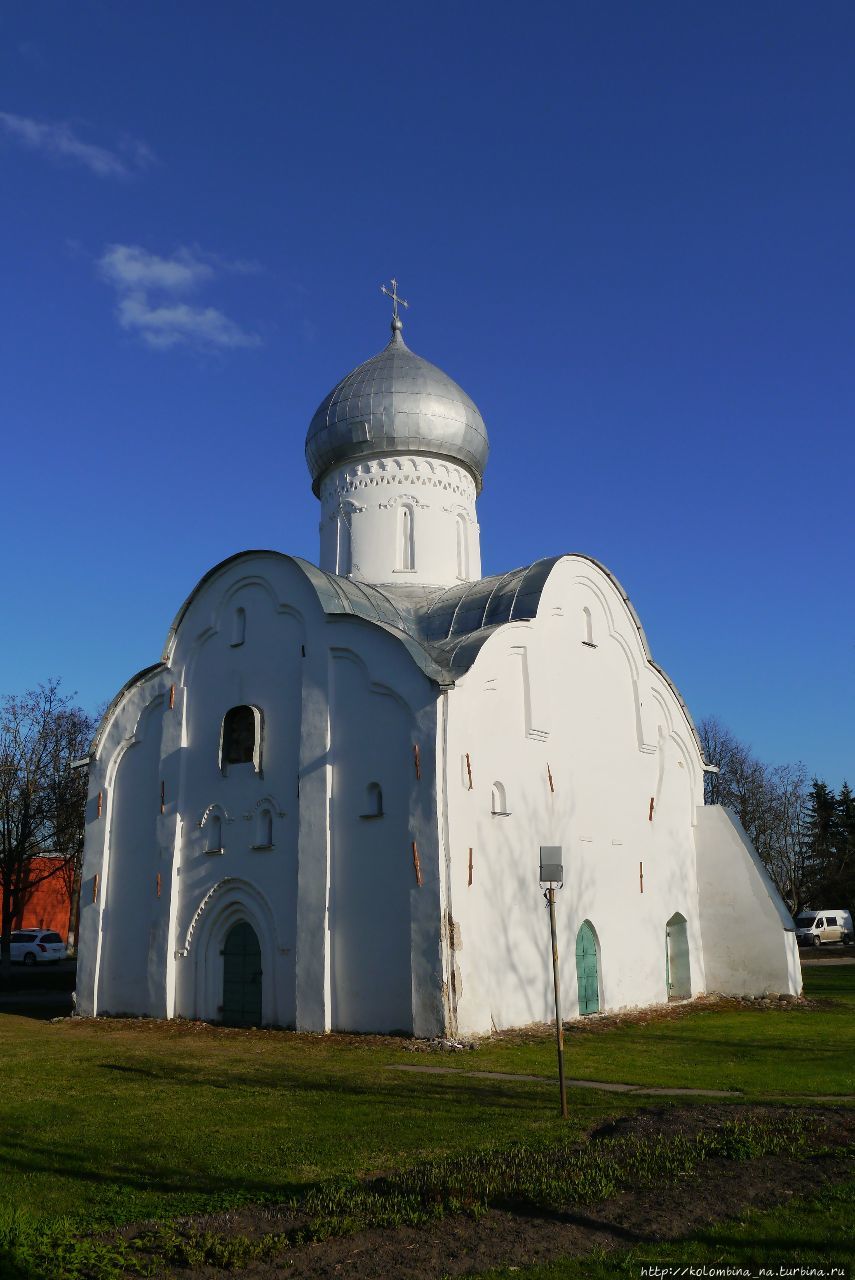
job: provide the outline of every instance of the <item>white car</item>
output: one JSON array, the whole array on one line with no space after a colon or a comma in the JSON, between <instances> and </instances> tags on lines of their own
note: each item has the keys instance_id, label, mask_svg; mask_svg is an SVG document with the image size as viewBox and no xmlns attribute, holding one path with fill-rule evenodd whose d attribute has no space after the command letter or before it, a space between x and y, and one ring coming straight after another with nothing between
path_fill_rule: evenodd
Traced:
<instances>
[{"instance_id":1,"label":"white car","mask_svg":"<svg viewBox=\"0 0 855 1280\"><path fill-rule=\"evenodd\" d=\"M66 958L66 946L59 934L54 931L38 930L15 930L11 936L11 960L29 965L41 962L56 962Z\"/></svg>"}]
</instances>

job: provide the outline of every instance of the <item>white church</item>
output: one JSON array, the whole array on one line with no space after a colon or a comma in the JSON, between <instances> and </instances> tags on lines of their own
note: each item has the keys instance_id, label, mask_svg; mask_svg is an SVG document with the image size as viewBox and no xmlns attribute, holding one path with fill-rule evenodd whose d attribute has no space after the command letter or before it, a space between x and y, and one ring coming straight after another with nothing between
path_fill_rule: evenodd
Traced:
<instances>
[{"instance_id":1,"label":"white church","mask_svg":"<svg viewBox=\"0 0 855 1280\"><path fill-rule=\"evenodd\" d=\"M487 431L475 403L452 379L405 345L394 280L392 334L387 347L346 376L321 403L308 428L305 454L320 509L320 567L275 550L244 550L212 568L189 594L168 632L162 659L130 679L109 706L91 748L76 1004L79 1014L179 1017L310 1030L398 1031L421 1037L475 1035L550 1019L553 1010L549 927L539 875L540 846L561 846L564 879L557 903L565 1017L654 1004L707 992L799 994L801 974L793 922L733 814L704 802L705 760L689 713L677 689L652 657L638 616L616 577L588 554L556 555L492 577L482 577L476 504L488 455Z\"/></svg>"}]
</instances>

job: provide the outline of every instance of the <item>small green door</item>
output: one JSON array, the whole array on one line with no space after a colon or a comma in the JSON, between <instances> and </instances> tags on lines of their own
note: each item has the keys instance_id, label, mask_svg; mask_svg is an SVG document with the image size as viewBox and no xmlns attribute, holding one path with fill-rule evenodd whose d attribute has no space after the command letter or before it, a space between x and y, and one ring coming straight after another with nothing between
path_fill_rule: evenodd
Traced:
<instances>
[{"instance_id":1,"label":"small green door","mask_svg":"<svg viewBox=\"0 0 855 1280\"><path fill-rule=\"evenodd\" d=\"M576 944L576 956L579 1008L580 1015L590 1014L599 1011L598 967L596 940L593 930L588 923L584 921L577 935Z\"/></svg>"},{"instance_id":2,"label":"small green door","mask_svg":"<svg viewBox=\"0 0 855 1280\"><path fill-rule=\"evenodd\" d=\"M687 999L691 997L691 983L690 960L686 919L679 913L675 913L666 923L666 987L668 1001Z\"/></svg>"},{"instance_id":3,"label":"small green door","mask_svg":"<svg viewBox=\"0 0 855 1280\"><path fill-rule=\"evenodd\" d=\"M224 949L222 1019L225 1024L235 1026L260 1026L262 1018L262 975L260 947L256 933L247 922L239 922L232 926L226 937Z\"/></svg>"}]
</instances>

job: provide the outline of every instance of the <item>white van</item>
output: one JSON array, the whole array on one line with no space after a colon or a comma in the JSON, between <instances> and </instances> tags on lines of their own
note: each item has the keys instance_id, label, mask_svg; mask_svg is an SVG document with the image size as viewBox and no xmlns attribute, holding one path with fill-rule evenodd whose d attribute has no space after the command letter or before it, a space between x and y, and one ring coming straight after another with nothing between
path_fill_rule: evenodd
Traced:
<instances>
[{"instance_id":1,"label":"white van","mask_svg":"<svg viewBox=\"0 0 855 1280\"><path fill-rule=\"evenodd\" d=\"M795 919L797 941L799 946L811 946L818 947L825 943L844 943L851 942L853 938L853 926L850 912L843 909L833 909L813 910L806 909Z\"/></svg>"}]
</instances>

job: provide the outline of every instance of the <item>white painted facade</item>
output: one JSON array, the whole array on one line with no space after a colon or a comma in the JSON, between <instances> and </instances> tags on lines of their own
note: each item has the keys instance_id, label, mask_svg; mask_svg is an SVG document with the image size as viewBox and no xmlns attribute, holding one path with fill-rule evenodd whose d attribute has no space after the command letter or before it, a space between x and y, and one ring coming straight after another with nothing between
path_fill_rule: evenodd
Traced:
<instances>
[{"instance_id":1,"label":"white painted facade","mask_svg":"<svg viewBox=\"0 0 855 1280\"><path fill-rule=\"evenodd\" d=\"M539 845L562 845L566 875L558 909L565 1014L580 1013L575 950L584 924L596 941L595 971L582 998L604 1010L664 1002L671 994L800 992L801 976L792 921L733 816L703 804L704 765L688 711L650 654L638 619L616 579L587 556L571 555L482 581L475 496L481 480L452 452L444 459L430 449L356 456L320 475L322 570L274 551L243 552L213 569L190 595L169 633L161 662L129 681L105 716L91 751L77 990L79 1013L222 1019L234 1006L230 943L236 925L248 924L258 942L259 962L252 975L255 1022L314 1030L404 1031L418 1035L479 1034L550 1018L552 994L548 924L538 873Z\"/></svg>"},{"instance_id":2,"label":"white painted facade","mask_svg":"<svg viewBox=\"0 0 855 1280\"><path fill-rule=\"evenodd\" d=\"M321 485L320 564L322 569L363 582L388 585L423 584L446 586L481 578L480 534L475 507L475 482L463 467L435 457L395 455L347 464L326 477ZM419 537L418 556L415 541L416 525Z\"/></svg>"}]
</instances>

